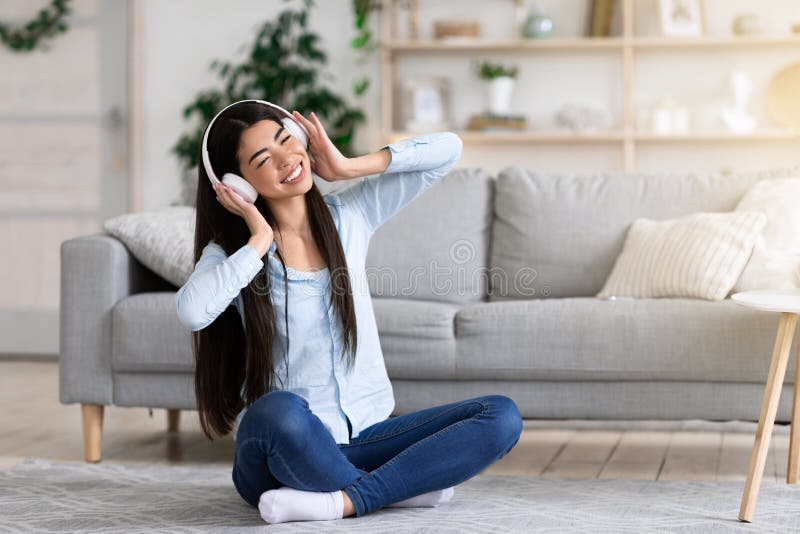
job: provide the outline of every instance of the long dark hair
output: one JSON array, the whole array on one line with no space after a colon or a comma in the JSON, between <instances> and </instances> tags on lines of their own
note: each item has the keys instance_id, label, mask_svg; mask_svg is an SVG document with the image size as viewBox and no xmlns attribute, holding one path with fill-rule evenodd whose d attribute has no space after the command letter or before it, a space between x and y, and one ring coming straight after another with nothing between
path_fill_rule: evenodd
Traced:
<instances>
[{"instance_id":1,"label":"long dark hair","mask_svg":"<svg viewBox=\"0 0 800 534\"><path fill-rule=\"evenodd\" d=\"M277 334L277 323L271 299L270 276L265 268L241 292L245 321L243 330L241 316L231 304L208 327L192 333L195 362L195 392L202 430L210 440L229 434L238 413L264 394L277 388L272 344ZM345 254L332 217L318 188L314 183L305 196L310 227L316 243L329 269L332 289L332 303L342 322L344 352L347 356L348 369L354 364L357 342L356 318ZM251 236L248 226L241 217L230 212L216 200L216 195L198 153L198 177L194 255L196 265L205 247L212 238L229 256L246 244ZM208 141L209 157L218 178L229 172L243 176L237 152L242 132L260 120L272 120L281 125L281 116L264 104L245 102L229 108L215 120ZM259 196L254 204L274 230L277 224L263 197ZM286 313L284 319L288 335L288 285L285 262L279 248L275 250L283 267Z\"/></svg>"}]
</instances>

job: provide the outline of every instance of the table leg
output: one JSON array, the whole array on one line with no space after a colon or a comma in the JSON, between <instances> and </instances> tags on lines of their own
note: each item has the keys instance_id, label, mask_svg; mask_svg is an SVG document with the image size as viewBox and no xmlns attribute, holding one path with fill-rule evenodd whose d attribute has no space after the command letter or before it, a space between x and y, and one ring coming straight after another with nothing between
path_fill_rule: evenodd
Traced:
<instances>
[{"instance_id":1,"label":"table leg","mask_svg":"<svg viewBox=\"0 0 800 534\"><path fill-rule=\"evenodd\" d=\"M789 458L787 472L787 484L797 484L800 473L800 338L798 338L797 347L797 353L794 386L793 401L790 432Z\"/></svg>"},{"instance_id":2,"label":"table leg","mask_svg":"<svg viewBox=\"0 0 800 534\"><path fill-rule=\"evenodd\" d=\"M739 517L740 521L750 522L753 515L770 442L781 391L795 329L797 324L798 315L791 313L781 313L780 321L762 404L760 415L750 459L747 478L741 503Z\"/></svg>"}]
</instances>

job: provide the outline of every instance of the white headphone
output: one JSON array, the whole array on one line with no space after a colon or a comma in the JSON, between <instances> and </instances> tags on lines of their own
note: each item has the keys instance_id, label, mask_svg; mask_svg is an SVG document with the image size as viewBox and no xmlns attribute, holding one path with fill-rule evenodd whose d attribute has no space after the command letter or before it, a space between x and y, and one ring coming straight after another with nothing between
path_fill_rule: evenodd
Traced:
<instances>
[{"instance_id":1,"label":"white headphone","mask_svg":"<svg viewBox=\"0 0 800 534\"><path fill-rule=\"evenodd\" d=\"M243 102L258 102L274 108L282 115L281 122L285 129L302 143L304 147L308 148L308 133L304 126L295 119L293 115L283 108L277 105L266 101L252 99L254 100L242 100L231 104L222 109L210 122L205 131L202 143L202 158L205 169L212 184L216 184L220 182L213 170L210 161L207 146L209 133L216 118L228 108ZM254 203L258 197L258 193L254 187L242 177L233 173L224 173L221 182L237 192L246 202Z\"/></svg>"}]
</instances>

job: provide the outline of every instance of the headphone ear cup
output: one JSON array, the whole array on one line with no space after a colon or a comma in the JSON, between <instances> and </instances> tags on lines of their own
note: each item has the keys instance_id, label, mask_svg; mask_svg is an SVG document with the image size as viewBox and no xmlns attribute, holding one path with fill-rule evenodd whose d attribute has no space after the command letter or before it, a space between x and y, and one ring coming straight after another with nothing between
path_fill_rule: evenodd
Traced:
<instances>
[{"instance_id":1,"label":"headphone ear cup","mask_svg":"<svg viewBox=\"0 0 800 534\"><path fill-rule=\"evenodd\" d=\"M304 128L293 119L294 118L284 117L282 121L283 126L288 130L290 134L296 138L302 143L305 148L308 148L308 137Z\"/></svg>"},{"instance_id":2,"label":"headphone ear cup","mask_svg":"<svg viewBox=\"0 0 800 534\"><path fill-rule=\"evenodd\" d=\"M254 203L258 197L258 193L252 185L243 178L233 173L226 173L220 181L235 191L247 202Z\"/></svg>"}]
</instances>

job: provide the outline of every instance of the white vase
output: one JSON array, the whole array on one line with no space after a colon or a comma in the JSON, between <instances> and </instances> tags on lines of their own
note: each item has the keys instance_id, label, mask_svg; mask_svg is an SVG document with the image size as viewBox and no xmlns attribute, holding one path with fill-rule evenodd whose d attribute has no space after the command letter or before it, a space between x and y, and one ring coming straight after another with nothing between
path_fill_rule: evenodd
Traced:
<instances>
[{"instance_id":1,"label":"white vase","mask_svg":"<svg viewBox=\"0 0 800 534\"><path fill-rule=\"evenodd\" d=\"M509 113L512 95L515 82L515 79L509 76L500 76L489 81L488 88L489 109L490 113L498 115L505 115Z\"/></svg>"}]
</instances>

